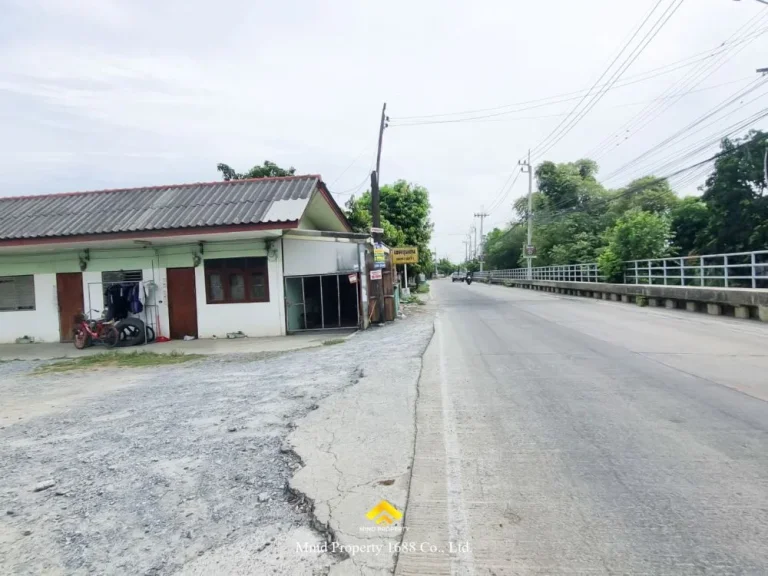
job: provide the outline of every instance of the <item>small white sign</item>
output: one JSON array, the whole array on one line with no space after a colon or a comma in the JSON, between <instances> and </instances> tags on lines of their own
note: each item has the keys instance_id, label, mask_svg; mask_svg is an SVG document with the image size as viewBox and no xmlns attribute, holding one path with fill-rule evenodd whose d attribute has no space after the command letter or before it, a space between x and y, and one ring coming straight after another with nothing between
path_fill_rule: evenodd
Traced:
<instances>
[{"instance_id":1,"label":"small white sign","mask_svg":"<svg viewBox=\"0 0 768 576\"><path fill-rule=\"evenodd\" d=\"M384 233L384 229L379 227L371 227L370 229L370 233L373 234L382 234Z\"/></svg>"},{"instance_id":2,"label":"small white sign","mask_svg":"<svg viewBox=\"0 0 768 576\"><path fill-rule=\"evenodd\" d=\"M370 273L370 279L373 280L381 280L382 278L382 271L381 269L377 269L375 270L371 270Z\"/></svg>"}]
</instances>

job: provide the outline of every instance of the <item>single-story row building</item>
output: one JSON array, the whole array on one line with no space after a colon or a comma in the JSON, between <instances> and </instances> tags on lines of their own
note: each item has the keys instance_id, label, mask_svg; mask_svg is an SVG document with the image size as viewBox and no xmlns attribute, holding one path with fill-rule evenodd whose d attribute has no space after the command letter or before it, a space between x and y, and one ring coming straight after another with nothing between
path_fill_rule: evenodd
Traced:
<instances>
[{"instance_id":1,"label":"single-story row building","mask_svg":"<svg viewBox=\"0 0 768 576\"><path fill-rule=\"evenodd\" d=\"M300 176L0 198L0 342L13 342L25 336L46 342L71 341L75 315L82 311L97 317L124 288L140 300L137 313L157 334L177 340L186 336L208 338L240 333L253 337L282 335L303 330L366 327L368 316L366 261L371 259L372 245L368 235L353 233L350 224L318 175Z\"/></svg>"}]
</instances>

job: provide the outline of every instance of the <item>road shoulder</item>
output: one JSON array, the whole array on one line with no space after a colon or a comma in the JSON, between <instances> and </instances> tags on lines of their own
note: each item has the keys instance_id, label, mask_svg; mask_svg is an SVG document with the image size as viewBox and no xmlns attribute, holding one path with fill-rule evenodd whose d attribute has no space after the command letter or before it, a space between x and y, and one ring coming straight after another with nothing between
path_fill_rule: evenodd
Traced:
<instances>
[{"instance_id":1,"label":"road shoulder","mask_svg":"<svg viewBox=\"0 0 768 576\"><path fill-rule=\"evenodd\" d=\"M330 574L334 576L345 574L391 574L394 568L397 546L401 539L402 520L395 519L392 525L377 524L365 515L383 499L400 511L405 510L415 441L415 407L422 355L432 334L431 314L426 313L407 321L410 326L401 326L402 337L372 352L369 363L359 369L358 380L327 401L300 422L287 441L289 448L299 456L303 465L290 482L290 490L309 501L313 509L315 527L326 536L329 552L335 551L342 561L332 567ZM397 330L396 325L373 330Z\"/></svg>"}]
</instances>

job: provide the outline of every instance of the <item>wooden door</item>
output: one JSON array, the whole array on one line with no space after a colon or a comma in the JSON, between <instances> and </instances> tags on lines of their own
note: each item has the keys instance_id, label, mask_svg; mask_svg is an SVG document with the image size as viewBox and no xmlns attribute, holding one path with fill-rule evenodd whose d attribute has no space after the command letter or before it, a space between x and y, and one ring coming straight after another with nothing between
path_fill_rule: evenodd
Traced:
<instances>
[{"instance_id":1,"label":"wooden door","mask_svg":"<svg viewBox=\"0 0 768 576\"><path fill-rule=\"evenodd\" d=\"M171 339L182 339L186 335L198 337L195 278L195 268L167 268L167 277L170 335Z\"/></svg>"},{"instance_id":2,"label":"wooden door","mask_svg":"<svg viewBox=\"0 0 768 576\"><path fill-rule=\"evenodd\" d=\"M83 291L82 273L78 272L74 273L57 273L56 277L57 285L57 297L59 314L60 336L60 342L69 342L73 341L73 331L75 323L74 319L76 315L82 313L84 308Z\"/></svg>"}]
</instances>

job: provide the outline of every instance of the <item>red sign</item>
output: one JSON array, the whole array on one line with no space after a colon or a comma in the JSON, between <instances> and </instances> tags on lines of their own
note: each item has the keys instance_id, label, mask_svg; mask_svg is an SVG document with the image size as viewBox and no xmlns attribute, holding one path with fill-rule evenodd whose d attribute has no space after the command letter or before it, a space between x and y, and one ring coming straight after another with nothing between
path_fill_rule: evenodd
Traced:
<instances>
[{"instance_id":1,"label":"red sign","mask_svg":"<svg viewBox=\"0 0 768 576\"><path fill-rule=\"evenodd\" d=\"M349 283L352 284L356 284L357 282L357 274L350 274L348 275Z\"/></svg>"}]
</instances>

